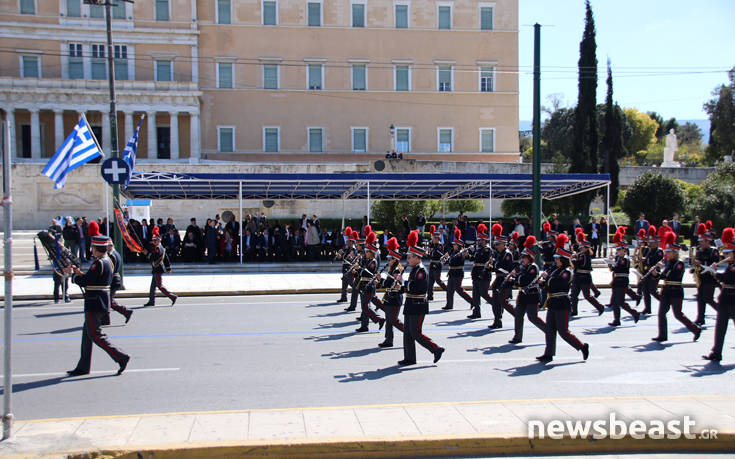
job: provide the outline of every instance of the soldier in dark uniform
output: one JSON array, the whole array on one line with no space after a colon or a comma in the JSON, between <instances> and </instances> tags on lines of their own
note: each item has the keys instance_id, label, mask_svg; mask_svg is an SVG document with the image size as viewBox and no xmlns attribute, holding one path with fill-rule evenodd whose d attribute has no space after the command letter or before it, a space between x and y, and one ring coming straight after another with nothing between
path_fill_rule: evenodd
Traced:
<instances>
[{"instance_id":1,"label":"soldier in dark uniform","mask_svg":"<svg viewBox=\"0 0 735 459\"><path fill-rule=\"evenodd\" d=\"M713 238L711 233L706 233L706 228L704 224L700 224L697 230L699 245L693 264L695 275L697 282L697 316L694 324L701 325L705 325L705 313L706 305L710 304L716 311L717 309L714 299L714 293L716 282L715 276L709 271L706 271L701 268L720 262L720 259L718 251L710 246Z\"/></svg>"},{"instance_id":2,"label":"soldier in dark uniform","mask_svg":"<svg viewBox=\"0 0 735 459\"><path fill-rule=\"evenodd\" d=\"M642 287L640 296L644 303L644 309L641 314L652 314L651 303L651 296L660 301L660 296L658 295L657 288L659 281L660 272L653 268L664 259L664 253L659 246L659 241L656 226L650 225L648 235L648 250L643 260L643 276L638 280Z\"/></svg>"},{"instance_id":3,"label":"soldier in dark uniform","mask_svg":"<svg viewBox=\"0 0 735 459\"><path fill-rule=\"evenodd\" d=\"M421 262L421 257L425 256L424 252L416 246L418 242L418 233L415 229L409 234L407 243L408 247L407 261L411 269L408 279L404 285L405 298L404 311L404 331L403 335L404 359L397 363L402 366L416 364L416 358L415 343L417 342L432 353L434 357L434 363L438 362L445 350L437 345L422 332L424 318L428 312L428 303L426 299L426 295L428 288L428 275Z\"/></svg>"},{"instance_id":4,"label":"soldier in dark uniform","mask_svg":"<svg viewBox=\"0 0 735 459\"><path fill-rule=\"evenodd\" d=\"M113 266L113 277L110 288L110 296L111 308L125 317L125 323L128 323L133 313L133 311L117 303L115 299L115 294L122 286L122 281L120 273L120 267L122 263L122 258L118 252L114 248L112 240L110 240L108 245L107 252Z\"/></svg>"},{"instance_id":5,"label":"soldier in dark uniform","mask_svg":"<svg viewBox=\"0 0 735 459\"><path fill-rule=\"evenodd\" d=\"M161 244L158 227L154 227L152 237L152 247L150 251L146 251L147 257L152 266L152 276L149 294L149 300L144 306L155 306L155 293L157 288L171 300L171 307L176 303L177 296L166 289L162 283L162 273L171 273L171 265L165 249Z\"/></svg>"},{"instance_id":6,"label":"soldier in dark uniform","mask_svg":"<svg viewBox=\"0 0 735 459\"><path fill-rule=\"evenodd\" d=\"M398 252L399 246L398 240L394 237L389 239L386 245L389 261L390 259L385 279L376 279L380 286L386 290L382 302L384 311L386 315L386 324L385 341L379 344L380 348L392 347L394 337L393 326L404 333L404 327L397 316L403 303L403 297L401 293L402 283L402 274L404 269L400 262L401 256Z\"/></svg>"},{"instance_id":7,"label":"soldier in dark uniform","mask_svg":"<svg viewBox=\"0 0 735 459\"><path fill-rule=\"evenodd\" d=\"M522 343L524 323L524 315L528 315L529 321L535 325L545 334L546 332L546 325L544 321L538 317L538 312L540 296L538 283L539 275L538 267L533 263L535 256L533 253L533 247L536 243L536 237L532 235L527 237L524 243L524 249L521 253L521 259L520 266L513 271L506 280L506 282L515 282L519 290L517 300L515 311L515 333L513 338L508 342L512 344Z\"/></svg>"},{"instance_id":8,"label":"soldier in dark uniform","mask_svg":"<svg viewBox=\"0 0 735 459\"><path fill-rule=\"evenodd\" d=\"M489 237L486 225L480 223L477 227L478 247L472 257L474 261L471 274L473 288L472 293L472 307L473 313L468 318L481 318L481 300L484 299L489 303L493 302L488 292L488 290L491 272L486 268L492 257L492 250L486 244Z\"/></svg>"},{"instance_id":9,"label":"soldier in dark uniform","mask_svg":"<svg viewBox=\"0 0 735 459\"><path fill-rule=\"evenodd\" d=\"M365 261L362 267L359 280L357 285L357 289L360 295L361 307L361 326L355 331L360 333L369 331L368 326L368 319L374 323L379 323L379 329L382 329L386 319L379 318L370 307L375 291L375 286L374 281L378 272L378 261L374 258L379 249L374 245L377 237L373 232L367 233L365 244Z\"/></svg>"},{"instance_id":10,"label":"soldier in dark uniform","mask_svg":"<svg viewBox=\"0 0 735 459\"><path fill-rule=\"evenodd\" d=\"M556 268L549 273L542 273L542 282L548 292L547 306L548 310L546 318L546 348L544 354L536 358L541 362L552 362L556 349L556 337L557 333L575 349L582 352L583 359L587 360L589 353L589 344L583 343L568 330L569 313L571 308L571 303L568 295L571 284L572 273L569 268L571 255L564 247L568 239L566 235L562 234L557 237L556 246Z\"/></svg>"},{"instance_id":11,"label":"soldier in dark uniform","mask_svg":"<svg viewBox=\"0 0 735 459\"><path fill-rule=\"evenodd\" d=\"M85 318L82 337L81 356L75 368L66 373L71 376L84 375L90 373L92 348L93 343L103 349L119 366L118 375L124 371L130 359L129 356L112 345L100 328L103 323L109 323L109 316L110 300L109 291L113 273L112 263L106 254L109 239L105 236L93 236L91 244L92 254L95 259L86 274L75 266L66 269L66 273L73 273L72 282L84 288L84 308Z\"/></svg>"},{"instance_id":12,"label":"soldier in dark uniform","mask_svg":"<svg viewBox=\"0 0 735 459\"><path fill-rule=\"evenodd\" d=\"M630 259L626 255L627 247L623 233L619 232L615 234L613 241L616 245L616 255L614 259L608 261L609 267L613 274L612 285L612 292L609 306L613 308L614 320L607 325L614 327L620 326L621 308L632 315L636 324L640 317L640 313L636 310L632 309L625 301L625 294L629 284Z\"/></svg>"},{"instance_id":13,"label":"soldier in dark uniform","mask_svg":"<svg viewBox=\"0 0 735 459\"><path fill-rule=\"evenodd\" d=\"M577 232L577 238L579 251L574 257L574 273L570 297L571 299L571 315L575 317L578 313L578 298L581 291L585 299L595 307L600 315L604 312L604 306L595 298L591 295L590 290L592 282L592 267L591 244L587 241L583 232Z\"/></svg>"},{"instance_id":14,"label":"soldier in dark uniform","mask_svg":"<svg viewBox=\"0 0 735 459\"><path fill-rule=\"evenodd\" d=\"M432 237L431 243L429 245L429 259L430 257L429 274L428 301L433 301L433 294L434 284L437 284L446 291L447 287L441 279L442 269L442 262L441 260L444 254L444 248L440 241L440 234L436 229L435 225L431 225L430 229Z\"/></svg>"},{"instance_id":15,"label":"soldier in dark uniform","mask_svg":"<svg viewBox=\"0 0 735 459\"><path fill-rule=\"evenodd\" d=\"M540 248L542 261L543 259L542 272L549 273L557 268L556 267L554 259L555 251L556 233L552 231L550 223L548 221L543 224L544 233L546 234L546 239L541 244ZM541 289L541 297L540 304L545 304L547 296L546 289Z\"/></svg>"},{"instance_id":16,"label":"soldier in dark uniform","mask_svg":"<svg viewBox=\"0 0 735 459\"><path fill-rule=\"evenodd\" d=\"M452 310L455 292L472 306L472 299L462 287L462 282L464 274L464 265L465 259L464 255L467 249L463 248L464 243L461 237L461 232L457 227L455 230L453 244L453 250L443 256L449 259L444 263L449 265L447 288L447 296L446 305L441 309L446 310Z\"/></svg>"},{"instance_id":17,"label":"soldier in dark uniform","mask_svg":"<svg viewBox=\"0 0 735 459\"><path fill-rule=\"evenodd\" d=\"M684 264L679 258L679 251L681 247L675 243L676 239L676 235L673 231L668 233L664 237L664 249L666 256L666 263L663 271L661 277L664 282L662 289L661 298L659 305L658 317L659 321L658 326L659 331L658 335L652 340L662 342L668 339L667 319L666 315L669 309L673 309L675 318L685 325L688 330L693 333L693 340L697 341L701 334L701 328L697 325L691 322L682 312L682 305L684 294L684 290L682 284L685 268Z\"/></svg>"},{"instance_id":18,"label":"soldier in dark uniform","mask_svg":"<svg viewBox=\"0 0 735 459\"><path fill-rule=\"evenodd\" d=\"M710 268L716 272L717 282L719 281L721 290L718 299L717 316L715 328L715 341L711 352L702 358L712 361L720 361L722 358L722 352L729 319L735 323L735 244L732 243L735 238L735 229L731 228L725 228L722 233L722 252L725 259L721 264L725 264L725 271L721 273L717 272L718 265L713 263Z\"/></svg>"},{"instance_id":19,"label":"soldier in dark uniform","mask_svg":"<svg viewBox=\"0 0 735 459\"><path fill-rule=\"evenodd\" d=\"M504 282L507 275L516 268L516 263L514 262L512 253L506 250L507 238L502 235L502 226L498 224L494 224L492 229L493 233L493 240L496 249L496 253L492 269L496 274L492 287L493 292L492 297L492 309L494 317L494 322L488 327L491 329L497 329L502 328L502 319L503 309L506 309L513 317L516 313L508 302L510 294L511 286Z\"/></svg>"},{"instance_id":20,"label":"soldier in dark uniform","mask_svg":"<svg viewBox=\"0 0 735 459\"><path fill-rule=\"evenodd\" d=\"M69 286L69 276L63 272L61 267L51 258L50 260L52 264L54 286L53 293L54 303L58 303L62 296L65 303L71 302L68 292ZM63 247L63 240L62 233L58 225L54 224L49 227L48 233L55 238L59 247Z\"/></svg>"},{"instance_id":21,"label":"soldier in dark uniform","mask_svg":"<svg viewBox=\"0 0 735 459\"><path fill-rule=\"evenodd\" d=\"M351 280L349 273L350 268L355 256L356 256L354 245L354 240L351 238L352 230L349 226L344 229L344 234L347 240L346 244L341 254L336 257L342 260L342 275L341 279L342 283L341 290L341 295L337 302L338 303L347 302L347 288Z\"/></svg>"},{"instance_id":22,"label":"soldier in dark uniform","mask_svg":"<svg viewBox=\"0 0 735 459\"><path fill-rule=\"evenodd\" d=\"M352 262L351 267L347 274L350 284L351 289L350 298L350 303L348 307L343 310L347 311L355 311L359 295L357 285L359 281L359 274L362 268L362 264L364 260L363 252L364 240L359 238L359 231L353 230L350 237L354 249L355 257Z\"/></svg>"}]
</instances>

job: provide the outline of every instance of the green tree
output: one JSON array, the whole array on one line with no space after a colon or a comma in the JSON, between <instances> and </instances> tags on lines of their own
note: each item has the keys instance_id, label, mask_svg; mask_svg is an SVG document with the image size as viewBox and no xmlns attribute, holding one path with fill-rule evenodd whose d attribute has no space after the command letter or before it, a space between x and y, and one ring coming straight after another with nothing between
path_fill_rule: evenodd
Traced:
<instances>
[{"instance_id":1,"label":"green tree","mask_svg":"<svg viewBox=\"0 0 735 459\"><path fill-rule=\"evenodd\" d=\"M649 221L657 225L664 219L669 219L675 213L681 213L684 207L685 197L683 189L675 179L663 175L659 172L650 170L642 174L626 192L622 205L622 209L632 222L636 220L640 213L645 213Z\"/></svg>"},{"instance_id":2,"label":"green tree","mask_svg":"<svg viewBox=\"0 0 735 459\"><path fill-rule=\"evenodd\" d=\"M717 229L721 231L724 227L732 225L733 214L735 216L735 163L722 163L717 165L714 172L709 175L701 185L702 191L692 209L705 220L711 219Z\"/></svg>"},{"instance_id":3,"label":"green tree","mask_svg":"<svg viewBox=\"0 0 735 459\"><path fill-rule=\"evenodd\" d=\"M620 107L613 103L613 82L610 61L608 58L607 67L607 93L605 106L604 123L602 124L604 127L600 148L602 158L601 171L605 173L609 173L611 177L610 196L610 202L613 206L617 203L619 188L619 173L620 169L618 159L625 156L625 148L623 144L623 116L621 112Z\"/></svg>"},{"instance_id":4,"label":"green tree","mask_svg":"<svg viewBox=\"0 0 735 459\"><path fill-rule=\"evenodd\" d=\"M580 56L578 62L578 101L575 113L574 132L574 141L570 161L570 172L577 173L597 172L598 164L598 135L596 94L597 90L597 68L595 26L593 15L589 0L585 1L585 27L580 45ZM589 204L593 197L593 193L584 193L570 199L575 215L587 215L589 211Z\"/></svg>"},{"instance_id":5,"label":"green tree","mask_svg":"<svg viewBox=\"0 0 735 459\"><path fill-rule=\"evenodd\" d=\"M406 215L409 220L412 229L418 212L423 212L427 220L431 218L441 210L442 206L441 202L437 200L390 201L386 200L379 200L372 203L371 208L371 222L374 229L382 231L385 227L396 234L403 228L401 220L402 215Z\"/></svg>"},{"instance_id":6,"label":"green tree","mask_svg":"<svg viewBox=\"0 0 735 459\"><path fill-rule=\"evenodd\" d=\"M484 205L483 201L479 200L449 200L447 207L449 212L456 213L462 212L463 213L469 213L478 212L484 209Z\"/></svg>"},{"instance_id":7,"label":"green tree","mask_svg":"<svg viewBox=\"0 0 735 459\"><path fill-rule=\"evenodd\" d=\"M735 67L729 71L730 84L721 86L713 91L714 98L704 104L704 109L708 114L710 118L710 138L708 150L708 159L713 163L722 159L723 156L730 155L735 155L735 101L733 97L735 90Z\"/></svg>"},{"instance_id":8,"label":"green tree","mask_svg":"<svg viewBox=\"0 0 735 459\"><path fill-rule=\"evenodd\" d=\"M678 142L680 145L691 144L700 144L702 140L702 134L701 130L697 124L691 122L687 122L684 124L679 126L677 133Z\"/></svg>"},{"instance_id":9,"label":"green tree","mask_svg":"<svg viewBox=\"0 0 735 459\"><path fill-rule=\"evenodd\" d=\"M575 110L563 108L552 113L550 117L545 122L541 133L542 141L547 145L542 150L542 162L550 162L556 154L561 154L569 158L569 152L572 151L573 145Z\"/></svg>"},{"instance_id":10,"label":"green tree","mask_svg":"<svg viewBox=\"0 0 735 459\"><path fill-rule=\"evenodd\" d=\"M636 108L625 108L624 112L631 129L631 136L625 147L629 154L634 155L641 151L647 150L649 146L657 141L655 134L659 126L658 123L647 114L639 112Z\"/></svg>"}]
</instances>

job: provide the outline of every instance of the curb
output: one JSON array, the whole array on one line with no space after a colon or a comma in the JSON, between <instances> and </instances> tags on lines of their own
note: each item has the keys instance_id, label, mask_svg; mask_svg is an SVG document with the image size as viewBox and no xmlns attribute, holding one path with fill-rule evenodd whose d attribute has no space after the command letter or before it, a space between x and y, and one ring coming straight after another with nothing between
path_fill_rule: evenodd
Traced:
<instances>
[{"instance_id":1,"label":"curb","mask_svg":"<svg viewBox=\"0 0 735 459\"><path fill-rule=\"evenodd\" d=\"M629 436L619 439L566 438L562 439L531 439L520 436L507 436L448 438L421 438L400 440L386 439L374 439L322 441L296 443L280 442L267 444L255 442L246 442L238 444L204 444L188 446L174 445L164 445L133 450L101 450L70 453L67 457L71 459L81 459L93 457L112 457L124 459L136 459L142 457L154 457L158 459L191 458L205 457L216 458L243 457L262 458L285 458L294 459L318 457L324 458L423 457L454 457L512 455L557 455L619 453L729 452L735 450L735 433L718 433L717 440L683 438L674 440L636 439Z\"/></svg>"}]
</instances>

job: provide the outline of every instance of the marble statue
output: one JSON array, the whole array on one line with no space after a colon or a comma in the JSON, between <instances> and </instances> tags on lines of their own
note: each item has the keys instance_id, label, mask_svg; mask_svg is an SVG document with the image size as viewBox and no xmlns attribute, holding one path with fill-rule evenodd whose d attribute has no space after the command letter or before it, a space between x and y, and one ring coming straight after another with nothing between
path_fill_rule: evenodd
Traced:
<instances>
[{"instance_id":1,"label":"marble statue","mask_svg":"<svg viewBox=\"0 0 735 459\"><path fill-rule=\"evenodd\" d=\"M665 147L663 155L663 162L660 167L680 167L680 164L674 160L675 154L678 148L678 142L676 134L674 129L670 129L669 134L667 134L665 142Z\"/></svg>"}]
</instances>

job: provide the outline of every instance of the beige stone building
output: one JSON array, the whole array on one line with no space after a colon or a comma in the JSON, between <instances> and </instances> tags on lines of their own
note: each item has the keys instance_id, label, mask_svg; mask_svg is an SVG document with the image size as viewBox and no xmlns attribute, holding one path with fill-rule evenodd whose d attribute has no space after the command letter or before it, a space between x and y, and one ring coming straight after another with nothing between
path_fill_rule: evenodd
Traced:
<instances>
[{"instance_id":1,"label":"beige stone building","mask_svg":"<svg viewBox=\"0 0 735 459\"><path fill-rule=\"evenodd\" d=\"M219 160L268 163L367 162L384 156L389 149L403 152L405 157L420 160L511 162L518 161L518 1L438 0L137 0L133 5L120 0L113 10L114 53L118 95L118 141L121 149L145 113L138 156L142 159ZM106 151L110 150L104 10L80 0L0 0L0 105L11 123L11 145L15 157L41 162L52 155L84 111Z\"/></svg>"}]
</instances>

